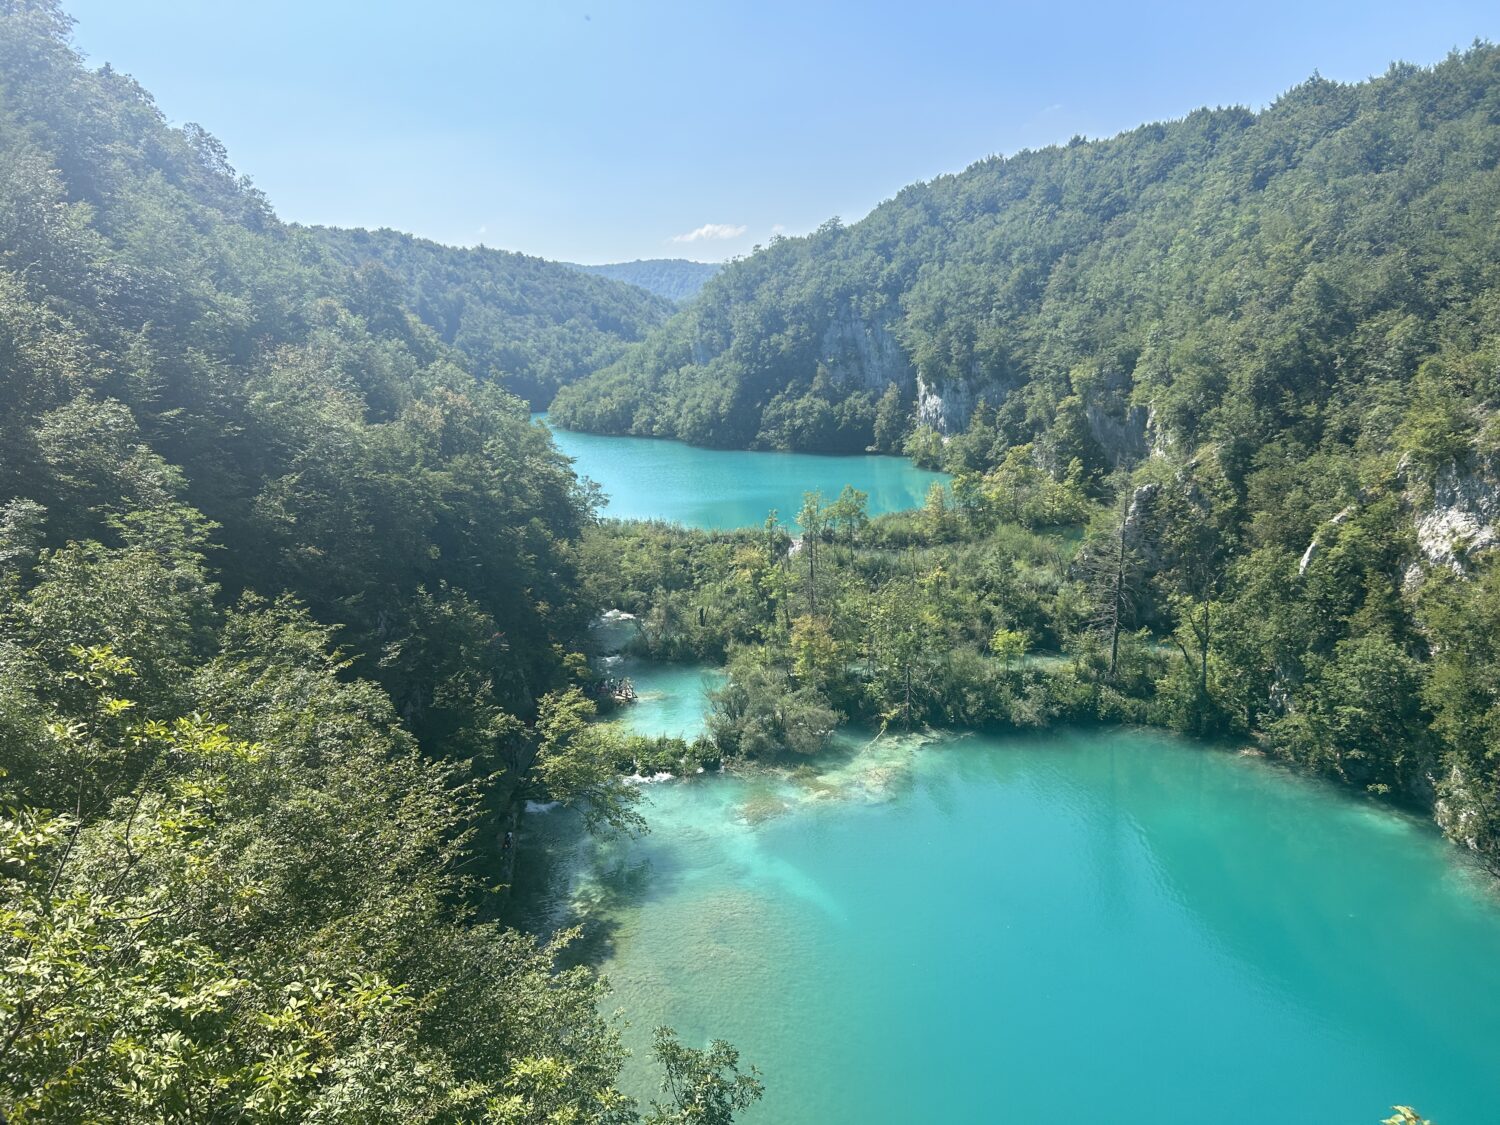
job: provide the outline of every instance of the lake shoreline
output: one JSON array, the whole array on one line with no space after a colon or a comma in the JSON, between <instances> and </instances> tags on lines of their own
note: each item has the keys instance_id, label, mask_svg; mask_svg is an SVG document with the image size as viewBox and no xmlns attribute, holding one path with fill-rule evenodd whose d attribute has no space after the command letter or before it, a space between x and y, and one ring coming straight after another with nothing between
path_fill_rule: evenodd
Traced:
<instances>
[{"instance_id":1,"label":"lake shoreline","mask_svg":"<svg viewBox=\"0 0 1500 1125\"><path fill-rule=\"evenodd\" d=\"M878 453L839 454L715 449L690 445L677 439L597 434L551 428L544 413L531 413L532 422L546 426L559 450L574 461L574 472L598 484L608 498L599 519L659 521L699 530L728 531L762 528L773 509L784 524L790 524L801 507L805 492L819 492L832 501L846 485L867 494L870 516L920 507L931 485L949 483L950 474L917 468L908 458Z\"/></svg>"},{"instance_id":2,"label":"lake shoreline","mask_svg":"<svg viewBox=\"0 0 1500 1125\"><path fill-rule=\"evenodd\" d=\"M938 1056L995 1060L1012 1101L1040 1120L1099 1120L1105 1094L1144 1097L1157 1081L1177 1082L1181 1098L1163 1110L1167 1122L1259 1120L1234 1075L1275 1074L1263 1092L1314 1106L1317 1120L1360 1119L1362 1096L1412 1097L1452 1120L1481 1119L1500 1098L1425 1012L1430 998L1477 1043L1500 1016L1482 997L1500 998L1500 970L1474 958L1500 938L1500 910L1431 825L1269 760L1150 728L1096 725L989 735L950 731L854 738L850 754L808 778L786 762L695 776L648 786L650 834L638 840L577 843L556 811L534 819L540 849L558 848L539 903L555 906L554 924L587 923L577 962L601 970L634 1020L626 1045L643 1049L642 1028L670 1021L689 1037L712 1028L775 1078L761 1114L779 1122L912 1120L904 1068L943 1068ZM1114 1038L1113 1055L1078 1059L1040 1030L1048 1016L1086 1003L1101 1029L1148 1021L1137 1042ZM1387 961L1434 932L1447 934L1448 956L1427 960L1377 1001L1363 990L1368 965ZM931 1095L943 1120L973 1120L981 1090L959 1081ZM855 1059L883 1076L856 1107L832 1100ZM1011 1010L1014 1035L984 1018L992 1003ZM648 1093L649 1075L633 1065L625 1078L633 1092ZM864 751L884 740L903 753L869 761ZM888 1030L905 1024L929 1037L926 1044ZM811 1046L841 1038L851 1057ZM923 949L944 955L936 964L915 960ZM1394 895L1406 905L1393 917L1385 908Z\"/></svg>"}]
</instances>

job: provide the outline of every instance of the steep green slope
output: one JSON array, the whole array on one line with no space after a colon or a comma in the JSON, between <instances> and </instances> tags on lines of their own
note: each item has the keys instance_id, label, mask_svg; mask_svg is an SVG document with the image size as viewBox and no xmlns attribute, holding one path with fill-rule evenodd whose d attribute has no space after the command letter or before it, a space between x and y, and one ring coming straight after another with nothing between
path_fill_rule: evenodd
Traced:
<instances>
[{"instance_id":1,"label":"steep green slope","mask_svg":"<svg viewBox=\"0 0 1500 1125\"><path fill-rule=\"evenodd\" d=\"M168 130L146 94L118 72L86 72L61 42L16 30L44 20L40 12L12 16L1 62L0 145L6 156L0 192L0 314L7 323L0 494L32 498L49 508L45 546L87 539L119 543L131 511L174 493L217 525L215 565L227 590L296 591L319 616L347 627L346 640L372 659L413 625L418 589L474 599L514 640L504 677L517 708L530 705L524 683L543 683L557 663L548 651L576 624L561 545L587 518L570 472L545 437L528 425L522 404L464 371L461 359L411 316L384 272L347 269L306 232L281 225L264 199L234 175L217 143L198 130ZM158 462L148 489L139 465Z\"/></svg>"},{"instance_id":2,"label":"steep green slope","mask_svg":"<svg viewBox=\"0 0 1500 1125\"><path fill-rule=\"evenodd\" d=\"M1493 218L1500 206L1500 51L1480 45L1428 69L1402 66L1358 86L1312 79L1258 114L1242 109L1205 110L1113 138L986 160L961 173L909 187L852 227L833 221L807 238L785 239L723 269L695 303L612 366L559 397L552 415L560 425L599 431L676 436L699 444L803 449L892 448L914 423L959 432L981 398L998 410L997 428L1007 443L1068 444L1078 421L1113 456L1140 456L1149 444L1191 446L1218 434L1259 443L1290 433L1303 442L1389 429L1391 407L1423 359L1449 349L1467 350L1494 319L1500 236Z\"/></svg>"},{"instance_id":3,"label":"steep green slope","mask_svg":"<svg viewBox=\"0 0 1500 1125\"><path fill-rule=\"evenodd\" d=\"M585 275L566 265L495 249L449 247L387 229L375 231L313 228L312 232L341 261L358 270L378 265L398 281L392 297L407 306L444 341L470 360L474 372L499 384L539 408L547 406L558 388L616 360L629 342L637 341L671 314L672 303L625 282Z\"/></svg>"},{"instance_id":4,"label":"steep green slope","mask_svg":"<svg viewBox=\"0 0 1500 1125\"><path fill-rule=\"evenodd\" d=\"M635 285L675 302L682 303L694 298L706 283L722 268L721 264L700 262L684 259L647 259L628 262L591 265L570 264L571 268Z\"/></svg>"},{"instance_id":5,"label":"steep green slope","mask_svg":"<svg viewBox=\"0 0 1500 1125\"><path fill-rule=\"evenodd\" d=\"M594 824L636 826L619 746L589 728L575 641L593 610L576 594L575 542L593 516L571 470L519 400L480 378L409 310L389 270L348 268L314 235L283 225L201 129L170 130L144 90L117 72L87 70L68 44L69 22L51 0L0 2L0 965L0 1117L7 1121L636 1121L633 1105L612 1087L623 1056L588 970L557 971L557 948L496 924L515 810L530 796L586 806ZM685 1089L733 1064L689 1050L672 1055ZM576 290L614 291L556 267Z\"/></svg>"}]
</instances>

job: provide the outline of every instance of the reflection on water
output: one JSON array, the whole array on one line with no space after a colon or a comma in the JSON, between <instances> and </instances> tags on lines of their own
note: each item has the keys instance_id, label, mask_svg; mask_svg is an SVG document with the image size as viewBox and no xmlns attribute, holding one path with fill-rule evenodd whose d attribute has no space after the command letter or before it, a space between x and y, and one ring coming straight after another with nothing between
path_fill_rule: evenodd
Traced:
<instances>
[{"instance_id":1,"label":"reflection on water","mask_svg":"<svg viewBox=\"0 0 1500 1125\"><path fill-rule=\"evenodd\" d=\"M651 834L639 841L581 842L562 812L527 818L520 896L533 923L586 922L581 956L602 965L632 1022L626 1038L641 1055L654 1024L671 1023L691 1042L724 1035L767 1073L768 1096L750 1122L993 1121L1001 1104L1008 1119L1043 1122L1109 1121L1140 1105L1158 1122L1377 1121L1393 1101L1412 1102L1440 1122L1499 1121L1500 910L1425 826L1260 762L1134 730L923 740L850 738L829 769L772 776L710 777L649 787ZM648 1069L637 1058L626 1074L636 1093L650 1096Z\"/></svg>"}]
</instances>

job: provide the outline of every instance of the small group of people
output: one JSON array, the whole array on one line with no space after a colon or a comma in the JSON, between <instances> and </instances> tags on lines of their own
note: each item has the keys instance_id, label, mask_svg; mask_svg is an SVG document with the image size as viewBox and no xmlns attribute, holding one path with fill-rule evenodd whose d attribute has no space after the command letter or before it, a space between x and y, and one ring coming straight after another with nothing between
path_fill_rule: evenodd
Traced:
<instances>
[{"instance_id":1,"label":"small group of people","mask_svg":"<svg viewBox=\"0 0 1500 1125\"><path fill-rule=\"evenodd\" d=\"M601 696L607 696L612 698L617 702L633 701L637 696L631 680L625 676L618 679L612 678L606 678L599 682L598 691Z\"/></svg>"}]
</instances>

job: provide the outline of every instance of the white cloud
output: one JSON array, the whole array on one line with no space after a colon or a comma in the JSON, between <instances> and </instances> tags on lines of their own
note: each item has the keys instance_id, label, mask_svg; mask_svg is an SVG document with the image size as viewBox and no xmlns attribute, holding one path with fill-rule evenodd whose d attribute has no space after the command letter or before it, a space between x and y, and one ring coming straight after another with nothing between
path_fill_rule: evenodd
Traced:
<instances>
[{"instance_id":1,"label":"white cloud","mask_svg":"<svg viewBox=\"0 0 1500 1125\"><path fill-rule=\"evenodd\" d=\"M747 226L722 223L708 223L690 232L673 236L671 241L681 243L711 240L727 240L740 237L748 230Z\"/></svg>"},{"instance_id":2,"label":"white cloud","mask_svg":"<svg viewBox=\"0 0 1500 1125\"><path fill-rule=\"evenodd\" d=\"M772 226L771 231L772 235L785 235L788 229L785 224L777 223Z\"/></svg>"}]
</instances>

